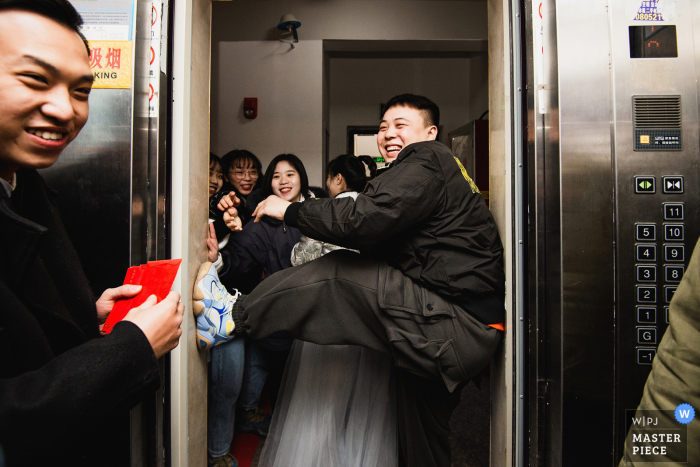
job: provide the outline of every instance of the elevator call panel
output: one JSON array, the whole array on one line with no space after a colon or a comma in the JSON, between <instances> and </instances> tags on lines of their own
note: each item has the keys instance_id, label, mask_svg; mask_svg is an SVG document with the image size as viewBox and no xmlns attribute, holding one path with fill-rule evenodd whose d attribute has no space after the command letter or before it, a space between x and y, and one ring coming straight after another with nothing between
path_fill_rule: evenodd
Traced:
<instances>
[{"instance_id":1,"label":"elevator call panel","mask_svg":"<svg viewBox=\"0 0 700 467\"><path fill-rule=\"evenodd\" d=\"M659 215L646 217L653 222L645 221L635 223L634 228L635 247L634 254L636 263L634 273L637 284L635 285L636 351L636 365L651 365L656 352L656 347L669 321L669 304L684 273L686 261L685 224L683 189L684 177L680 175L660 175L660 194L671 196L657 197L657 175L640 175L634 177L635 194L649 196L649 203L657 208Z\"/></svg>"},{"instance_id":2,"label":"elevator call panel","mask_svg":"<svg viewBox=\"0 0 700 467\"><path fill-rule=\"evenodd\" d=\"M670 304L683 277L700 232L700 166L700 140L695 56L692 47L694 31L685 17L675 16L676 24L666 19L658 24L613 21L613 37L621 47L613 49L613 82L616 116L614 125L615 137L615 275L616 279L615 362L616 454L621 457L628 411L636 409L642 397L645 383L671 318Z\"/></svg>"}]
</instances>

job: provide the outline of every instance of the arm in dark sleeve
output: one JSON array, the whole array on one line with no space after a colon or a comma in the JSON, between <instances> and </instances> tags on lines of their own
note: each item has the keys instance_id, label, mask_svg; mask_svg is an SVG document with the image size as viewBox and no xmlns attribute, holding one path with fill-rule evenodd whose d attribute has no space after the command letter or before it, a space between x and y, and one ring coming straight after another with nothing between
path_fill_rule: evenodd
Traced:
<instances>
[{"instance_id":1,"label":"arm in dark sleeve","mask_svg":"<svg viewBox=\"0 0 700 467\"><path fill-rule=\"evenodd\" d=\"M444 183L444 177L436 156L429 149L423 149L370 182L364 192L359 195L354 203L351 198L308 200L301 204L292 204L284 220L293 226L295 222L303 234L315 239L354 249L371 246L387 238L400 233L418 224L433 213L438 205L443 202L441 188Z\"/></svg>"},{"instance_id":2,"label":"arm in dark sleeve","mask_svg":"<svg viewBox=\"0 0 700 467\"><path fill-rule=\"evenodd\" d=\"M0 443L16 451L22 449L37 450L37 440L42 440L41 445L65 440L116 410L129 409L159 387L160 381L157 362L148 340L139 327L130 322L123 321L117 324L110 335L91 340L59 355L42 367L15 377L0 379Z\"/></svg>"},{"instance_id":3,"label":"arm in dark sleeve","mask_svg":"<svg viewBox=\"0 0 700 467\"><path fill-rule=\"evenodd\" d=\"M262 224L250 222L244 226L242 231L238 232L232 232L228 243L221 251L223 266L219 274L220 278L228 283L256 271L265 264L265 260L270 240Z\"/></svg>"}]
</instances>

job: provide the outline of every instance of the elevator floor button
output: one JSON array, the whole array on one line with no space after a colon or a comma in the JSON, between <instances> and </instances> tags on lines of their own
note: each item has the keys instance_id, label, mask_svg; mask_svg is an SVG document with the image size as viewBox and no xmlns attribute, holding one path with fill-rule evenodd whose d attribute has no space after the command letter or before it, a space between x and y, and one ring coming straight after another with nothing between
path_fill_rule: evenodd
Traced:
<instances>
[{"instance_id":1,"label":"elevator floor button","mask_svg":"<svg viewBox=\"0 0 700 467\"><path fill-rule=\"evenodd\" d=\"M636 269L637 281L642 282L656 282L656 266L652 265L637 265Z\"/></svg>"},{"instance_id":2,"label":"elevator floor button","mask_svg":"<svg viewBox=\"0 0 700 467\"><path fill-rule=\"evenodd\" d=\"M656 315L657 310L656 307L638 306L637 309L637 323L642 324L656 324L657 320Z\"/></svg>"},{"instance_id":3,"label":"elevator floor button","mask_svg":"<svg viewBox=\"0 0 700 467\"><path fill-rule=\"evenodd\" d=\"M656 192L655 185L655 176L635 176L635 192L641 194L652 194Z\"/></svg>"},{"instance_id":4,"label":"elevator floor button","mask_svg":"<svg viewBox=\"0 0 700 467\"><path fill-rule=\"evenodd\" d=\"M636 247L636 261L656 261L656 245L637 244Z\"/></svg>"},{"instance_id":5,"label":"elevator floor button","mask_svg":"<svg viewBox=\"0 0 700 467\"><path fill-rule=\"evenodd\" d=\"M636 241L656 241L656 224L642 223L638 223L636 226Z\"/></svg>"},{"instance_id":6,"label":"elevator floor button","mask_svg":"<svg viewBox=\"0 0 700 467\"><path fill-rule=\"evenodd\" d=\"M677 289L677 286L666 286L664 287L665 295L665 301L666 303L670 303Z\"/></svg>"},{"instance_id":7,"label":"elevator floor button","mask_svg":"<svg viewBox=\"0 0 700 467\"><path fill-rule=\"evenodd\" d=\"M637 348L637 363L641 365L651 365L656 353L656 349L647 349Z\"/></svg>"},{"instance_id":8,"label":"elevator floor button","mask_svg":"<svg viewBox=\"0 0 700 467\"><path fill-rule=\"evenodd\" d=\"M656 344L656 337L657 329L654 327L637 327L637 344Z\"/></svg>"},{"instance_id":9,"label":"elevator floor button","mask_svg":"<svg viewBox=\"0 0 700 467\"><path fill-rule=\"evenodd\" d=\"M684 220L684 211L683 207L684 207L682 203L664 203L664 220Z\"/></svg>"},{"instance_id":10,"label":"elevator floor button","mask_svg":"<svg viewBox=\"0 0 700 467\"><path fill-rule=\"evenodd\" d=\"M684 261L684 245L664 245L664 257L665 261L672 262L680 262Z\"/></svg>"},{"instance_id":11,"label":"elevator floor button","mask_svg":"<svg viewBox=\"0 0 700 467\"><path fill-rule=\"evenodd\" d=\"M669 306L665 306L664 308L665 314L665 320L666 324L670 324L670 319L669 321L670 315L670 308Z\"/></svg>"},{"instance_id":12,"label":"elevator floor button","mask_svg":"<svg viewBox=\"0 0 700 467\"><path fill-rule=\"evenodd\" d=\"M684 241L684 224L664 224L664 241Z\"/></svg>"},{"instance_id":13,"label":"elevator floor button","mask_svg":"<svg viewBox=\"0 0 700 467\"><path fill-rule=\"evenodd\" d=\"M685 266L680 265L674 266L666 265L664 269L665 269L665 278L664 276L666 282L680 282L684 274Z\"/></svg>"},{"instance_id":14,"label":"elevator floor button","mask_svg":"<svg viewBox=\"0 0 700 467\"><path fill-rule=\"evenodd\" d=\"M675 194L677 193L679 194L684 192L683 183L683 176L663 176L663 193L671 194L671 193Z\"/></svg>"},{"instance_id":15,"label":"elevator floor button","mask_svg":"<svg viewBox=\"0 0 700 467\"><path fill-rule=\"evenodd\" d=\"M656 286L643 286L639 285L641 286L637 286L637 301L641 303L656 303Z\"/></svg>"}]
</instances>

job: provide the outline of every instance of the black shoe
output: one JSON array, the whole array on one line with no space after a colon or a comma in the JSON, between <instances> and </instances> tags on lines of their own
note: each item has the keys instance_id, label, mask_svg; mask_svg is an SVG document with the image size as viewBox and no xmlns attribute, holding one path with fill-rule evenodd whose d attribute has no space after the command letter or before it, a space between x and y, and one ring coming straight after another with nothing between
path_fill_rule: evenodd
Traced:
<instances>
[{"instance_id":1,"label":"black shoe","mask_svg":"<svg viewBox=\"0 0 700 467\"><path fill-rule=\"evenodd\" d=\"M236 428L239 432L253 434L262 437L267 437L271 421L271 416L258 407L254 410L250 411L242 411L237 421Z\"/></svg>"}]
</instances>

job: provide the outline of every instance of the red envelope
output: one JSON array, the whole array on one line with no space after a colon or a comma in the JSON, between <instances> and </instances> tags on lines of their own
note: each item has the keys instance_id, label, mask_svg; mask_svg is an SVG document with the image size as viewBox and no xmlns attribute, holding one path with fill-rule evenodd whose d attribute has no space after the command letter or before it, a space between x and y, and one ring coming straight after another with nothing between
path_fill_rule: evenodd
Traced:
<instances>
[{"instance_id":1,"label":"red envelope","mask_svg":"<svg viewBox=\"0 0 700 467\"><path fill-rule=\"evenodd\" d=\"M156 295L158 303L164 299L170 291L182 259L176 259L172 260L154 261L144 265L129 267L123 284L143 285L143 288L139 294L130 298L124 298L117 300L102 329L107 335L111 332L115 324L121 321L128 313L131 309L139 306L145 302L150 295Z\"/></svg>"}]
</instances>

